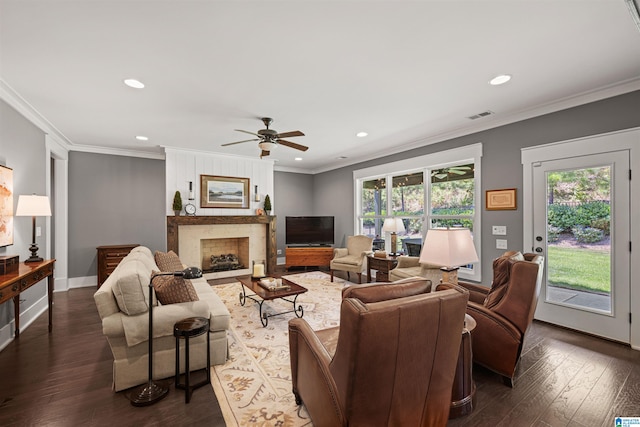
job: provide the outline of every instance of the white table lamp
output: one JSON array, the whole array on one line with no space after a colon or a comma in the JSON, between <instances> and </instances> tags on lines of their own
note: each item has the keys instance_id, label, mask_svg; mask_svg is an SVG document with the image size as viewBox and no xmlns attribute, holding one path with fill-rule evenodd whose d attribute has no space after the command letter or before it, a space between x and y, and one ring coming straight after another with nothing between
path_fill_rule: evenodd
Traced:
<instances>
[{"instance_id":1,"label":"white table lamp","mask_svg":"<svg viewBox=\"0 0 640 427\"><path fill-rule=\"evenodd\" d=\"M406 231L405 230L404 224L401 218L386 218L383 224L382 231L391 233L391 251L390 255L394 256L397 255L397 233Z\"/></svg>"},{"instance_id":2,"label":"white table lamp","mask_svg":"<svg viewBox=\"0 0 640 427\"><path fill-rule=\"evenodd\" d=\"M40 262L44 260L37 255L38 249L36 242L36 216L51 216L51 212L49 200L47 196L29 195L20 195L18 201L15 216L32 216L32 243L30 247L31 255L25 262Z\"/></svg>"},{"instance_id":3,"label":"white table lamp","mask_svg":"<svg viewBox=\"0 0 640 427\"><path fill-rule=\"evenodd\" d=\"M474 245L470 230L465 228L437 228L428 230L425 241L420 254L420 262L436 265L440 265L443 273L442 281L455 284L458 284L458 267L479 261Z\"/></svg>"}]
</instances>

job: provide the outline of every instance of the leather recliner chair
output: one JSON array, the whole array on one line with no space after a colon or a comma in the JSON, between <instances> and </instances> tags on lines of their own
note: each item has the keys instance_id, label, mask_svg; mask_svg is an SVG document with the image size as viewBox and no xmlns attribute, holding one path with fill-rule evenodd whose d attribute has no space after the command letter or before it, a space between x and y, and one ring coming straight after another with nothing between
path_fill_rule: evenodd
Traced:
<instances>
[{"instance_id":1,"label":"leather recliner chair","mask_svg":"<svg viewBox=\"0 0 640 427\"><path fill-rule=\"evenodd\" d=\"M445 426L449 415L454 377L459 352L468 295L467 291L461 288L430 293L431 283L424 278L411 283L395 284L377 284L349 287L343 293L339 327L314 332L303 318L289 321L290 352L293 390L298 404L303 402L315 426Z\"/></svg>"},{"instance_id":2,"label":"leather recliner chair","mask_svg":"<svg viewBox=\"0 0 640 427\"><path fill-rule=\"evenodd\" d=\"M503 376L503 382L513 388L513 378L522 350L525 334L533 319L542 280L544 257L531 253L522 254L518 252L509 251L493 261L494 278L491 288L458 281L458 285L466 288L470 293L467 313L476 320L477 325L472 334L473 361Z\"/></svg>"}]
</instances>

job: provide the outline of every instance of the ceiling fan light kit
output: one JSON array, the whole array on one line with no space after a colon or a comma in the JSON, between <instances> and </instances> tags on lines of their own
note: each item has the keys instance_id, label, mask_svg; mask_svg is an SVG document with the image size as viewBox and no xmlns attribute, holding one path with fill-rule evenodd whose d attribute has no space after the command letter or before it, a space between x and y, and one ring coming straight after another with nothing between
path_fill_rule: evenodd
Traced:
<instances>
[{"instance_id":1,"label":"ceiling fan light kit","mask_svg":"<svg viewBox=\"0 0 640 427\"><path fill-rule=\"evenodd\" d=\"M257 131L257 133L239 129L235 129L236 131L245 133L256 136L257 138L246 140L238 141L230 143L222 144L222 146L228 146L246 142L258 142L258 146L261 151L260 158L271 155L269 153L279 145L283 145L295 149L302 151L307 151L309 147L288 141L280 138L286 138L304 136L304 134L300 131L292 131L281 133L269 128L270 125L273 121L273 119L265 117L261 118L266 128Z\"/></svg>"}]
</instances>

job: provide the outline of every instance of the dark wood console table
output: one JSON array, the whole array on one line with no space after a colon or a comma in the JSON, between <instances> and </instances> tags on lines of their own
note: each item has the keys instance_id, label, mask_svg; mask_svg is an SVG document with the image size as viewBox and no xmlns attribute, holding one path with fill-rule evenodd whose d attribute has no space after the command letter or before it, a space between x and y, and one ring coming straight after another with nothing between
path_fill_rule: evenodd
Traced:
<instances>
[{"instance_id":1,"label":"dark wood console table","mask_svg":"<svg viewBox=\"0 0 640 427\"><path fill-rule=\"evenodd\" d=\"M372 281L371 270L376 270L376 282L385 282L389 280L389 271L393 269L397 264L397 258L388 256L383 258L377 257L373 255L367 255L367 282L369 283Z\"/></svg>"},{"instance_id":2,"label":"dark wood console table","mask_svg":"<svg viewBox=\"0 0 640 427\"><path fill-rule=\"evenodd\" d=\"M20 293L46 278L48 279L48 302L49 332L52 332L52 313L53 295L54 279L53 275L55 259L39 262L27 263L21 262L16 270L2 275L0 275L0 304L5 302L12 298L14 302L15 330L15 338L19 338L20 326Z\"/></svg>"}]
</instances>

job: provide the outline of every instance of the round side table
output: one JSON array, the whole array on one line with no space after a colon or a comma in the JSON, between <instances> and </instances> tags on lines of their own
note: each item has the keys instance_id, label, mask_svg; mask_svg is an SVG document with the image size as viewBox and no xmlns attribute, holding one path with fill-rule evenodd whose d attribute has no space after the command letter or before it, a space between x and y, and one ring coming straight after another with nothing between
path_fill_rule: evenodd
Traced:
<instances>
[{"instance_id":1,"label":"round side table","mask_svg":"<svg viewBox=\"0 0 640 427\"><path fill-rule=\"evenodd\" d=\"M189 403L193 390L202 386L210 383L210 342L209 319L201 317L191 317L175 323L173 333L176 341L175 370L175 388L185 389L185 403ZM206 378L195 384L190 384L190 369L189 364L190 360L189 353L189 340L207 333L206 340L207 353L206 374ZM184 383L180 383L180 348L179 341L181 338L185 339L185 364Z\"/></svg>"},{"instance_id":2,"label":"round side table","mask_svg":"<svg viewBox=\"0 0 640 427\"><path fill-rule=\"evenodd\" d=\"M476 322L474 318L465 313L465 321L457 364L452 393L452 400L450 410L449 419L457 418L471 413L475 404L475 396L476 388L473 380L472 373L473 360L472 353L471 333L476 326Z\"/></svg>"}]
</instances>

